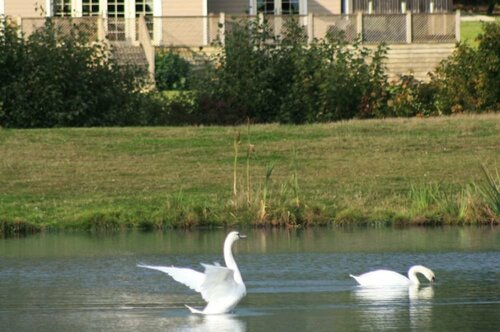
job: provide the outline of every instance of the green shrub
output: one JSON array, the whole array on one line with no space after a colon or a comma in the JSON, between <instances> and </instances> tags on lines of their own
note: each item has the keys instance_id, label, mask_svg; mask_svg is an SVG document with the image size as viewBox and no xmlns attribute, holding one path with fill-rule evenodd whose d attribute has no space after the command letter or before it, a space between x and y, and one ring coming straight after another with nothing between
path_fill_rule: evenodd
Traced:
<instances>
[{"instance_id":1,"label":"green shrub","mask_svg":"<svg viewBox=\"0 0 500 332\"><path fill-rule=\"evenodd\" d=\"M321 40L315 40L308 44L306 32L293 17L284 21L283 35L275 36L270 25L266 22L260 23L250 20L232 24L226 35L224 45L218 45L221 50L200 74L195 82L195 88L200 122L209 123L237 123L249 118L255 122L305 123L346 119L358 116L373 117L376 109L380 107L380 93L384 91L386 78L383 72L382 60L385 55L385 47L381 46L374 52L362 47L359 41L349 45L342 35L329 35Z\"/></svg>"},{"instance_id":2,"label":"green shrub","mask_svg":"<svg viewBox=\"0 0 500 332\"><path fill-rule=\"evenodd\" d=\"M327 35L326 39L319 42L320 48L325 51L324 64L318 70L320 76L316 79L320 86L319 113L316 118L320 121L331 121L354 118L369 118L378 117L384 105L387 78L383 61L386 57L387 47L383 44L379 45L373 52L362 46L359 39L350 44L344 39L343 34L337 35Z\"/></svg>"},{"instance_id":3,"label":"green shrub","mask_svg":"<svg viewBox=\"0 0 500 332\"><path fill-rule=\"evenodd\" d=\"M387 104L384 110L384 116L397 117L428 116L435 115L436 111L434 104L435 92L431 85L427 83L419 81L409 74L408 76L403 76L396 82L390 83L387 87Z\"/></svg>"},{"instance_id":4,"label":"green shrub","mask_svg":"<svg viewBox=\"0 0 500 332\"><path fill-rule=\"evenodd\" d=\"M148 84L146 71L142 68L134 66L120 66L109 58L109 50L102 44L90 42L89 35L74 24L69 32L63 32L48 18L45 25L27 38L18 35L18 30L5 21L0 24L0 90L2 106L0 117L0 126L29 128L36 127L140 125L148 123L146 113L159 105L151 102L151 95L143 92Z\"/></svg>"},{"instance_id":5,"label":"green shrub","mask_svg":"<svg viewBox=\"0 0 500 332\"><path fill-rule=\"evenodd\" d=\"M275 95L270 80L272 73L271 56L270 51L275 47L273 43L266 43L271 37L268 25L262 26L251 20L238 24L233 24L226 33L225 44L214 45L220 48L220 53L215 55L212 62L207 63L198 74L194 83L195 87L200 122L221 124L242 121L249 117L264 122L273 119L277 111L275 107L276 103L274 99Z\"/></svg>"},{"instance_id":6,"label":"green shrub","mask_svg":"<svg viewBox=\"0 0 500 332\"><path fill-rule=\"evenodd\" d=\"M460 44L452 56L446 60L438 67L431 83L436 91L435 104L439 113L446 114L465 112L484 112L500 110L500 22L485 23L484 33L478 36L479 45L477 49L471 47L466 44Z\"/></svg>"},{"instance_id":7,"label":"green shrub","mask_svg":"<svg viewBox=\"0 0 500 332\"><path fill-rule=\"evenodd\" d=\"M189 78L191 70L191 66L189 62L183 58L178 54L171 51L161 51L156 53L155 62L155 79L158 90L185 90L189 88Z\"/></svg>"},{"instance_id":8,"label":"green shrub","mask_svg":"<svg viewBox=\"0 0 500 332\"><path fill-rule=\"evenodd\" d=\"M192 95L190 92L182 92L182 93L171 96L157 94L151 97L148 104L156 103L156 107L152 107L146 114L148 118L147 124L157 126L172 125L187 125L199 123L193 108L195 108Z\"/></svg>"}]
</instances>

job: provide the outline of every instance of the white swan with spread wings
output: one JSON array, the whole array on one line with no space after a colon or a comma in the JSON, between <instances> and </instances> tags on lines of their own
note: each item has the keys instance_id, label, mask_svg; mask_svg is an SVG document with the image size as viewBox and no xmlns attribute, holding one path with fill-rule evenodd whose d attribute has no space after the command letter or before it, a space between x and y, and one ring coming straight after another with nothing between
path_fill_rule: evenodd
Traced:
<instances>
[{"instance_id":1,"label":"white swan with spread wings","mask_svg":"<svg viewBox=\"0 0 500 332\"><path fill-rule=\"evenodd\" d=\"M155 266L140 264L137 266L163 272L169 275L175 280L200 293L207 304L203 310L199 310L186 305L186 306L192 313L209 315L210 314L220 314L227 313L233 310L240 301L246 294L246 288L236 263L233 256L231 248L233 243L238 240L247 237L234 230L228 234L225 240L223 250L226 267L216 264L200 264L205 268L204 273L187 268L159 266Z\"/></svg>"}]
</instances>

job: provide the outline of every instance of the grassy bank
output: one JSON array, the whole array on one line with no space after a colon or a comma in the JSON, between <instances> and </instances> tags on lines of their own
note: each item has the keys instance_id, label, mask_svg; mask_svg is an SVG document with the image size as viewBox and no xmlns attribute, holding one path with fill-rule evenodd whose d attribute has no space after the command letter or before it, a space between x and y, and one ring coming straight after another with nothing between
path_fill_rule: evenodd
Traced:
<instances>
[{"instance_id":1,"label":"grassy bank","mask_svg":"<svg viewBox=\"0 0 500 332\"><path fill-rule=\"evenodd\" d=\"M402 119L355 121L302 126L258 125L234 127L91 128L85 129L0 130L0 225L2 233L30 231L46 228L110 229L132 227L154 228L238 224L267 225L292 225L380 222L386 223L495 223L500 219L484 191L490 185L480 165L485 166L494 181L500 181L496 172L500 159L500 115L436 117L431 119Z\"/></svg>"}]
</instances>

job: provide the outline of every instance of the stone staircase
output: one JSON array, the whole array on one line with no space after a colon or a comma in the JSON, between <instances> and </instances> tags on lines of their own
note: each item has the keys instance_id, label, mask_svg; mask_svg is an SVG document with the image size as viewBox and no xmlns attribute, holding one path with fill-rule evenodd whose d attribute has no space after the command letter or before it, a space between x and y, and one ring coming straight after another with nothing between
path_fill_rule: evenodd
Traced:
<instances>
[{"instance_id":1,"label":"stone staircase","mask_svg":"<svg viewBox=\"0 0 500 332\"><path fill-rule=\"evenodd\" d=\"M440 44L390 44L385 63L390 81L398 78L402 75L412 74L417 79L425 81L429 81L428 73L434 71L441 61L451 55L455 49L455 43ZM214 54L217 50L210 47L206 47L201 51L197 48L179 48L169 48L176 52L196 67L208 60L210 56ZM368 45L367 47L375 50L375 46Z\"/></svg>"},{"instance_id":2,"label":"stone staircase","mask_svg":"<svg viewBox=\"0 0 500 332\"><path fill-rule=\"evenodd\" d=\"M427 81L429 80L428 72L432 72L438 66L441 61L451 55L455 48L455 44L403 44L399 45L389 45L390 48L385 61L388 71L389 79L397 79L400 75L411 74L417 79Z\"/></svg>"},{"instance_id":3,"label":"stone staircase","mask_svg":"<svg viewBox=\"0 0 500 332\"><path fill-rule=\"evenodd\" d=\"M148 68L148 64L147 59L142 46L135 46L129 43L125 42L111 42L112 57L116 60L119 65L136 65L141 67Z\"/></svg>"}]
</instances>

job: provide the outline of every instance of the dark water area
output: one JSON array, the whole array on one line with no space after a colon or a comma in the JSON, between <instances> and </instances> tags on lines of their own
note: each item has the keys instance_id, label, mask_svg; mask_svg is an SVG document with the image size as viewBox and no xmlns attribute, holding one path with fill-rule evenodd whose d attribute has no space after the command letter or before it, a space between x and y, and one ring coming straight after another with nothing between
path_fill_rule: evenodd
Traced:
<instances>
[{"instance_id":1,"label":"dark water area","mask_svg":"<svg viewBox=\"0 0 500 332\"><path fill-rule=\"evenodd\" d=\"M202 317L190 314L184 305L203 307L204 303L200 295L162 273L135 267L138 262L203 269L198 263L223 262L222 244L228 231L172 231L161 233L128 232L103 235L75 233L40 234L25 238L0 240L0 331L159 331L377 331L384 330L407 331L500 331L500 229L484 227L396 229L388 228L318 228L302 230L245 230L248 238L235 243L233 251L247 288L247 295L232 314ZM416 264L427 266L434 271L438 281L432 285L422 281L422 286L382 291L359 287L349 274L358 274L381 268L394 270L405 274L409 267Z\"/></svg>"}]
</instances>

